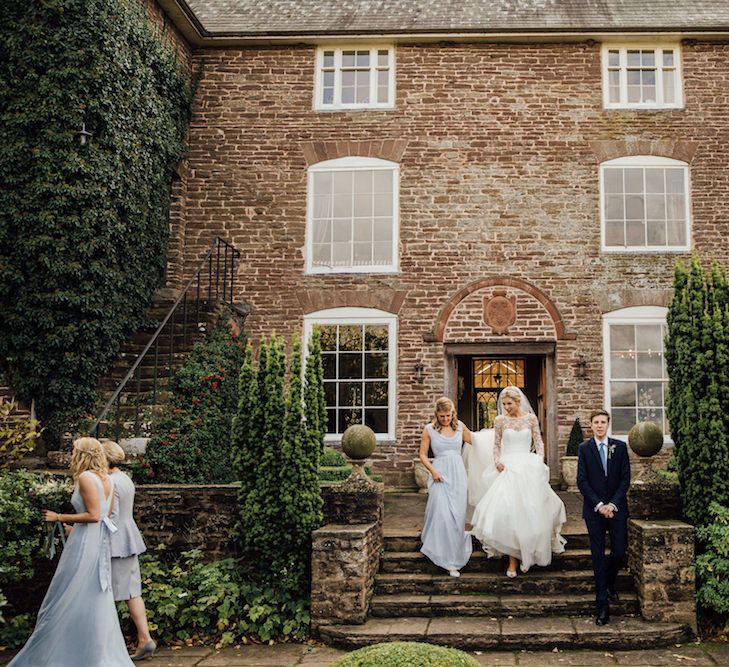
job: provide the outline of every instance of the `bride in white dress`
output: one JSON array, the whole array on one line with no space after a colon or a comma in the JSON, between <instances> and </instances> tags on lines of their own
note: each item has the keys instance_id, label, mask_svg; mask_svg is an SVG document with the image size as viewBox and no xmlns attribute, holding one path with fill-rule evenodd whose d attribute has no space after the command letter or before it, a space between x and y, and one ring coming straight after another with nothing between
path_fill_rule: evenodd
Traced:
<instances>
[{"instance_id":1,"label":"bride in white dress","mask_svg":"<svg viewBox=\"0 0 729 667\"><path fill-rule=\"evenodd\" d=\"M509 555L508 577L515 577L520 560L522 573L534 565L547 566L551 561L552 553L563 553L565 541L561 534L561 529L566 520L565 506L549 484L549 470L544 461L544 445L539 428L539 423L523 393L516 387L506 387L498 397L499 414L494 421L492 459L489 462L490 436L488 432L474 433L476 447L467 455L472 459L466 463L469 474L469 504L476 504L473 515L471 533L477 537L490 557ZM481 494L480 500L475 503L477 494Z\"/></svg>"}]
</instances>

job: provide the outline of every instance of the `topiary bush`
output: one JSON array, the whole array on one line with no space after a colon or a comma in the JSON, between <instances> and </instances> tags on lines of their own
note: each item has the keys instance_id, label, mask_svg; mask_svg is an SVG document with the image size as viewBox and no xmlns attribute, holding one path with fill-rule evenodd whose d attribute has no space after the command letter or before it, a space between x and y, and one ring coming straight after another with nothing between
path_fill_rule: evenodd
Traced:
<instances>
[{"instance_id":1,"label":"topiary bush","mask_svg":"<svg viewBox=\"0 0 729 667\"><path fill-rule=\"evenodd\" d=\"M154 290L162 284L169 231L170 192L174 166L183 158L192 99L190 80L169 44L151 29L144 4L125 0L45 0L41 2L4 2L0 27L0 247L0 362L22 401L36 400L37 414L46 427L48 440L63 432L69 412L77 416L95 404L97 380L115 358L120 343L139 327ZM83 123L93 136L82 146L77 135Z\"/></svg>"},{"instance_id":2,"label":"topiary bush","mask_svg":"<svg viewBox=\"0 0 729 667\"><path fill-rule=\"evenodd\" d=\"M331 667L474 667L478 667L479 663L468 654L460 650L423 643L413 642L393 642L374 645L359 649L340 658L332 663Z\"/></svg>"},{"instance_id":3,"label":"topiary bush","mask_svg":"<svg viewBox=\"0 0 729 667\"><path fill-rule=\"evenodd\" d=\"M578 454L579 445L585 440L584 435L579 418L576 418L569 435L565 455L568 456L577 456Z\"/></svg>"},{"instance_id":4,"label":"topiary bush","mask_svg":"<svg viewBox=\"0 0 729 667\"><path fill-rule=\"evenodd\" d=\"M230 428L238 400L238 374L246 350L239 337L222 322L196 345L182 367L175 373L170 383L170 398L162 417L153 425L153 435L148 443L145 455L135 472L140 481L146 483L176 483L209 484L230 482L235 478L231 455Z\"/></svg>"},{"instance_id":5,"label":"topiary bush","mask_svg":"<svg viewBox=\"0 0 729 667\"><path fill-rule=\"evenodd\" d=\"M320 463L321 467L339 467L348 465L346 458L342 453L331 447L325 446L323 452Z\"/></svg>"}]
</instances>

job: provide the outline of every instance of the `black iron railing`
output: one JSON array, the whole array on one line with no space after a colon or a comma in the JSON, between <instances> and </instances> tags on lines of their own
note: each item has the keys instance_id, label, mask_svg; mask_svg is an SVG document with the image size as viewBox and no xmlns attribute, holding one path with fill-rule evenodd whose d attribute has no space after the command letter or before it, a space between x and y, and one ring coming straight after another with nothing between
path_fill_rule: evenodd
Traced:
<instances>
[{"instance_id":1,"label":"black iron railing","mask_svg":"<svg viewBox=\"0 0 729 667\"><path fill-rule=\"evenodd\" d=\"M109 416L114 423L114 439L119 440L123 431L125 435L139 436L142 425L142 405L155 406L160 385L160 371L167 370L167 380L172 375L177 336L177 349L185 351L191 336L188 325L193 321L199 327L201 313L211 313L215 303L227 303L232 306L235 288L236 265L241 253L220 237L215 237L209 249L192 277L188 282L146 345L137 357L96 418L88 434L99 437L101 423ZM152 354L151 378L145 378L146 392L142 392L142 362ZM122 404L122 397L125 389L134 393L134 401L131 406L128 401ZM133 429L127 426L133 412ZM166 342L166 349L159 349ZM131 381L131 390L127 387Z\"/></svg>"}]
</instances>

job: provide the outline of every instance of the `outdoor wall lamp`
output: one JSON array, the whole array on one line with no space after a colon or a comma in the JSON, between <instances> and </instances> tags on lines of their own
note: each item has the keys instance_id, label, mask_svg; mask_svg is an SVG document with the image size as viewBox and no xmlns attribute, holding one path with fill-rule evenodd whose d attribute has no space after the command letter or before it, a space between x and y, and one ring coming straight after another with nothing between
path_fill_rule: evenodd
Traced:
<instances>
[{"instance_id":1,"label":"outdoor wall lamp","mask_svg":"<svg viewBox=\"0 0 729 667\"><path fill-rule=\"evenodd\" d=\"M76 137L77 135L80 145L82 146L86 145L87 141L93 136L92 133L86 130L84 121L82 123L81 128L76 133Z\"/></svg>"},{"instance_id":2,"label":"outdoor wall lamp","mask_svg":"<svg viewBox=\"0 0 729 667\"><path fill-rule=\"evenodd\" d=\"M576 371L576 377L581 378L585 378L587 375L587 363L584 357L580 356L577 361L575 365Z\"/></svg>"},{"instance_id":3,"label":"outdoor wall lamp","mask_svg":"<svg viewBox=\"0 0 729 667\"><path fill-rule=\"evenodd\" d=\"M414 366L414 378L418 383L422 383L424 379L425 375L425 366L421 362L417 362Z\"/></svg>"}]
</instances>

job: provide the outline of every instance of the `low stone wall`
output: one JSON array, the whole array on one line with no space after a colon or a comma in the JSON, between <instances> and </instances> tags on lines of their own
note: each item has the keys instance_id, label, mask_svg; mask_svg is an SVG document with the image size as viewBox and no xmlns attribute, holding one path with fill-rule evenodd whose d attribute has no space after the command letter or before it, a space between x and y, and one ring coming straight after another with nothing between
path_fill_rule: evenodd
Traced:
<instances>
[{"instance_id":1,"label":"low stone wall","mask_svg":"<svg viewBox=\"0 0 729 667\"><path fill-rule=\"evenodd\" d=\"M628 495L629 511L632 518L645 520L670 519L676 519L682 517L683 513L682 502L678 484L657 480L649 483L632 483Z\"/></svg>"},{"instance_id":2,"label":"low stone wall","mask_svg":"<svg viewBox=\"0 0 729 667\"><path fill-rule=\"evenodd\" d=\"M633 575L642 616L649 621L668 621L686 623L695 634L697 627L694 568L694 527L674 519L646 520L633 519L629 523L628 563Z\"/></svg>"},{"instance_id":3,"label":"low stone wall","mask_svg":"<svg viewBox=\"0 0 729 667\"><path fill-rule=\"evenodd\" d=\"M233 529L238 519L238 484L214 485L188 485L171 484L167 485L136 485L135 508L135 518L149 550L163 543L171 553L177 554L194 548L202 550L205 560L217 560L233 555Z\"/></svg>"},{"instance_id":4,"label":"low stone wall","mask_svg":"<svg viewBox=\"0 0 729 667\"><path fill-rule=\"evenodd\" d=\"M326 509L325 516L329 522L313 533L312 560L312 628L315 632L320 626L330 624L359 624L366 620L374 588L374 579L379 567L379 558L384 545L383 534L384 485L354 474L340 484L326 484L322 489Z\"/></svg>"}]
</instances>

